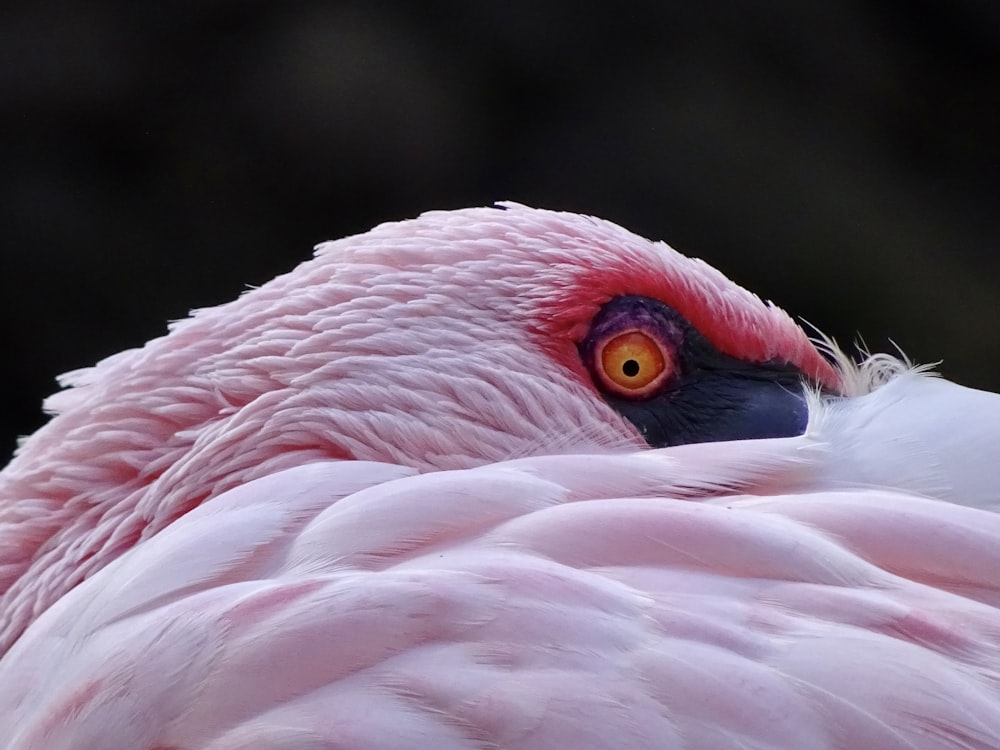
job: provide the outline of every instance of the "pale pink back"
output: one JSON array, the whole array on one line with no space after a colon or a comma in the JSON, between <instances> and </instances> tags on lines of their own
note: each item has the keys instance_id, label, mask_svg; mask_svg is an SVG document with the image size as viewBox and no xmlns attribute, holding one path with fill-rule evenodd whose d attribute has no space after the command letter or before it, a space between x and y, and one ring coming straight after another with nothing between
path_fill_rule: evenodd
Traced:
<instances>
[{"instance_id":1,"label":"pale pink back","mask_svg":"<svg viewBox=\"0 0 1000 750\"><path fill-rule=\"evenodd\" d=\"M15 749L208 748L468 749L619 748L991 748L1000 739L1000 611L1000 518L991 512L885 491L804 491L756 496L765 487L801 485L823 463L825 450L811 437L678 448L637 454L532 458L474 469L418 475L400 467L360 462L317 463L257 480L204 505L78 587L43 615L0 664L0 732Z\"/></svg>"}]
</instances>

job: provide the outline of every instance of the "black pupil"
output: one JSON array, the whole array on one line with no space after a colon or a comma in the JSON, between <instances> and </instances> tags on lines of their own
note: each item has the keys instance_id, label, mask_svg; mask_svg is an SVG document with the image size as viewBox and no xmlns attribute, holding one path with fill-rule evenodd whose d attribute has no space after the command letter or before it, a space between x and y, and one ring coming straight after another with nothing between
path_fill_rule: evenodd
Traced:
<instances>
[{"instance_id":1,"label":"black pupil","mask_svg":"<svg viewBox=\"0 0 1000 750\"><path fill-rule=\"evenodd\" d=\"M622 364L622 371L625 376L631 378L639 374L640 367L638 362L633 359L629 359Z\"/></svg>"}]
</instances>

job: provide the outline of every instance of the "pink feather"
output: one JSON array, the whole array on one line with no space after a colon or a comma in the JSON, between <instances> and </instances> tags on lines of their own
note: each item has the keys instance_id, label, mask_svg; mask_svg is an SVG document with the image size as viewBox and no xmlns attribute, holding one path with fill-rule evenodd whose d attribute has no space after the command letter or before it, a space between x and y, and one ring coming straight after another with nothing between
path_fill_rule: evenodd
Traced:
<instances>
[{"instance_id":1,"label":"pink feather","mask_svg":"<svg viewBox=\"0 0 1000 750\"><path fill-rule=\"evenodd\" d=\"M435 213L324 246L312 261L235 301L176 324L169 335L66 378L73 387L48 400L55 419L28 440L0 477L0 733L9 748L340 748L582 748L1000 748L1000 522L994 461L1000 457L1000 396L971 391L881 358L861 369L829 367L791 320L703 265L600 220L514 206ZM722 351L754 363L782 358L828 389L810 396L809 427L803 436L646 449L637 431L600 398L574 351L587 322L609 297L652 294L679 311Z\"/></svg>"}]
</instances>

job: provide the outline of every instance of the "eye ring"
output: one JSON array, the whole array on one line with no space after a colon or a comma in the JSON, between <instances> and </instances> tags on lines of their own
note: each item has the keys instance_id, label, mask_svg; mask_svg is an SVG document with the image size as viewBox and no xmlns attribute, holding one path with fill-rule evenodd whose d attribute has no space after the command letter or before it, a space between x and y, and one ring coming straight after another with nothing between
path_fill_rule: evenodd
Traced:
<instances>
[{"instance_id":1,"label":"eye ring","mask_svg":"<svg viewBox=\"0 0 1000 750\"><path fill-rule=\"evenodd\" d=\"M597 346L593 355L593 368L601 384L606 390L619 396L635 399L648 397L658 390L676 371L676 362L671 350L655 336L640 328L634 328L616 334Z\"/></svg>"}]
</instances>

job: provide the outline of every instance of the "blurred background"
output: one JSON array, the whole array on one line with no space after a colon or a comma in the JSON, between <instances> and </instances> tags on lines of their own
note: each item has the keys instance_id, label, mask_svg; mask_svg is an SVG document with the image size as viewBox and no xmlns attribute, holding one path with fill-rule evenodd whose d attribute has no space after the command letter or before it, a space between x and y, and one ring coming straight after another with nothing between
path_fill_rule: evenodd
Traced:
<instances>
[{"instance_id":1,"label":"blurred background","mask_svg":"<svg viewBox=\"0 0 1000 750\"><path fill-rule=\"evenodd\" d=\"M429 209L487 204L499 198L599 215L711 262L739 282L848 344L860 335L875 350L895 342L918 363L940 361L947 377L1000 391L1000 350L992 333L1000 322L1000 141L1000 4L994 0L896 1L640 2L605 4L558 2L350 2L41 2L0 10L0 305L0 439L0 465L20 435L41 425L40 399L55 389L54 376L156 336L191 308L220 303L309 257L312 245Z\"/></svg>"}]
</instances>

